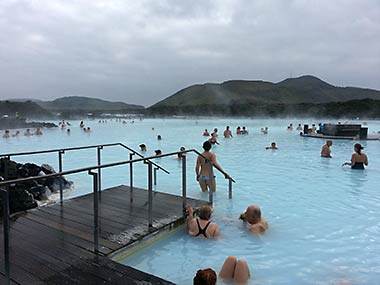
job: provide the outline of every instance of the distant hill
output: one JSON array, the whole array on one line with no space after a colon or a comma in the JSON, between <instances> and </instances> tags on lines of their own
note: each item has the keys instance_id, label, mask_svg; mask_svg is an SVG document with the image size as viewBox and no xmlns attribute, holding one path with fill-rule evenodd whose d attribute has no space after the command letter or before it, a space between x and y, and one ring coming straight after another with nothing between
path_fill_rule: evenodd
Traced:
<instances>
[{"instance_id":1,"label":"distant hill","mask_svg":"<svg viewBox=\"0 0 380 285\"><path fill-rule=\"evenodd\" d=\"M6 100L7 101L0 101L0 116L8 115L10 117L14 117L17 112L20 117L29 118L51 118L53 117L52 113L43 108L39 105L36 103L29 100L24 102L14 102Z\"/></svg>"},{"instance_id":2,"label":"distant hill","mask_svg":"<svg viewBox=\"0 0 380 285\"><path fill-rule=\"evenodd\" d=\"M274 83L263 81L251 81L233 80L224 82L220 84L208 83L200 85L194 85L184 89L150 107L154 109L158 107L169 106L191 106L207 104L224 105L228 105L248 103L282 103L287 104L312 103L343 102L353 100L358 100L367 98L380 100L380 91L350 87L336 87L325 82L316 77L310 76L301 76L303 77L287 79L278 83Z\"/></svg>"},{"instance_id":3,"label":"distant hill","mask_svg":"<svg viewBox=\"0 0 380 285\"><path fill-rule=\"evenodd\" d=\"M127 104L122 102L112 102L104 100L94 98L75 96L70 96L61 98L51 101L43 101L37 102L40 106L48 110L53 111L76 111L95 112L122 111L142 111L146 109L140 105Z\"/></svg>"},{"instance_id":4,"label":"distant hill","mask_svg":"<svg viewBox=\"0 0 380 285\"><path fill-rule=\"evenodd\" d=\"M380 91L351 87L337 87L325 82L314 76L307 75L296 78L287 79L277 83L262 81L253 81L233 80L224 82L220 84L209 83L190 86L159 102L148 108L148 114L157 115L233 115L256 116L266 116L307 115L326 115L338 117L342 115L355 115L355 104L362 100L371 99L374 104L368 112L372 116L380 116L380 111L372 110L380 100ZM338 112L343 105L352 113L340 114ZM329 104L337 107L336 112L329 109ZM368 101L364 101L360 106L367 105ZM324 114L322 110L327 112Z\"/></svg>"}]
</instances>

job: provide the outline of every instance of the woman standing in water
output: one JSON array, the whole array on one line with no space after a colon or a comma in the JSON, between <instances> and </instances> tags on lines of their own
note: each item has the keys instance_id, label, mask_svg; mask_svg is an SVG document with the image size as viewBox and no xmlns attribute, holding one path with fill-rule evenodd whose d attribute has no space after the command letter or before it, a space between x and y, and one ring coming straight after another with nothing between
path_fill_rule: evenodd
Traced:
<instances>
[{"instance_id":1,"label":"woman standing in water","mask_svg":"<svg viewBox=\"0 0 380 285\"><path fill-rule=\"evenodd\" d=\"M363 148L363 146L361 144L357 143L354 146L355 153L353 153L351 158L351 162L347 162L343 163L343 167L345 165L350 165L352 169L361 169L361 170L365 169L363 165L368 166L368 159L366 154L360 152Z\"/></svg>"},{"instance_id":2,"label":"woman standing in water","mask_svg":"<svg viewBox=\"0 0 380 285\"><path fill-rule=\"evenodd\" d=\"M197 176L196 176L202 190L202 192L206 192L208 190L216 191L216 185L215 176L213 175L213 171L211 167L214 166L224 174L226 179L230 177L221 167L216 160L216 155L210 151L211 147L211 143L208 141L204 141L203 146L204 152L198 156L196 163L195 171ZM211 166L209 162L213 165Z\"/></svg>"}]
</instances>

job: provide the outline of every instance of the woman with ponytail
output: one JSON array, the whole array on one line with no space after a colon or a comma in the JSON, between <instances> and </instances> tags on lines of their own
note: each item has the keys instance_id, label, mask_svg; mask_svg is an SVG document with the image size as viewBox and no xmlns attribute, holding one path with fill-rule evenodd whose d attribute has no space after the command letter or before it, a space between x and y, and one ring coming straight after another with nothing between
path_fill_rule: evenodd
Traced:
<instances>
[{"instance_id":1,"label":"woman with ponytail","mask_svg":"<svg viewBox=\"0 0 380 285\"><path fill-rule=\"evenodd\" d=\"M363 165L368 166L368 160L367 155L361 152L361 151L363 148L363 146L361 144L357 143L354 146L354 148L355 152L353 153L351 158L351 162L345 162L342 166L347 165L351 166L352 169L361 169L361 170L365 169Z\"/></svg>"}]
</instances>

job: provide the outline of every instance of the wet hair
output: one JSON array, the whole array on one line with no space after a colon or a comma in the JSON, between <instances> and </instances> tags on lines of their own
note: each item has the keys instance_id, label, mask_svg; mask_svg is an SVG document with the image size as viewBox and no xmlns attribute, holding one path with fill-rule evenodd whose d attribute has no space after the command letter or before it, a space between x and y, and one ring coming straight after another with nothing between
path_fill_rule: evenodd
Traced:
<instances>
[{"instance_id":1,"label":"wet hair","mask_svg":"<svg viewBox=\"0 0 380 285\"><path fill-rule=\"evenodd\" d=\"M203 144L203 148L205 151L209 151L210 150L212 146L210 142L209 141L205 141Z\"/></svg>"},{"instance_id":2,"label":"wet hair","mask_svg":"<svg viewBox=\"0 0 380 285\"><path fill-rule=\"evenodd\" d=\"M206 268L208 269L201 269L197 271L196 275L193 280L193 285L215 285L217 280L217 276L214 270L210 268Z\"/></svg>"},{"instance_id":3,"label":"wet hair","mask_svg":"<svg viewBox=\"0 0 380 285\"><path fill-rule=\"evenodd\" d=\"M260 220L261 216L261 211L259 207L255 207L252 212L252 216L255 218L259 218Z\"/></svg>"},{"instance_id":4,"label":"wet hair","mask_svg":"<svg viewBox=\"0 0 380 285\"><path fill-rule=\"evenodd\" d=\"M205 205L205 206L200 207L199 212L199 218L203 219L204 220L208 220L211 216L211 211L212 213L210 206Z\"/></svg>"},{"instance_id":5,"label":"wet hair","mask_svg":"<svg viewBox=\"0 0 380 285\"><path fill-rule=\"evenodd\" d=\"M354 145L354 147L358 154L359 153L360 155L362 148L363 150L363 146L361 144L357 143Z\"/></svg>"}]
</instances>

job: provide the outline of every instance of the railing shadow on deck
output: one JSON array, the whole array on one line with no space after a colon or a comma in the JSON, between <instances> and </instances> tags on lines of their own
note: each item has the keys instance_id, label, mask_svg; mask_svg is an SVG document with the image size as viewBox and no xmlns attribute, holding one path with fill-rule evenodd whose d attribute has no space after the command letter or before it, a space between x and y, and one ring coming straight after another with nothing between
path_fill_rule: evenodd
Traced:
<instances>
[{"instance_id":1,"label":"railing shadow on deck","mask_svg":"<svg viewBox=\"0 0 380 285\"><path fill-rule=\"evenodd\" d=\"M0 181L0 194L2 198L3 212L3 228L4 250L4 271L7 284L10 284L10 269L9 234L9 185L14 184L27 182L73 174L83 172L87 172L93 179L93 187L94 243L94 249L95 253L99 253L99 207L98 203L101 195L101 170L107 168L129 164L130 166L130 190L133 195L133 163L142 162L148 166L147 174L148 180L148 225L151 229L153 222L152 214L153 204L153 166L155 166L154 170L160 169L169 175L169 171L152 161L152 159L171 156L179 156L182 161L182 201L183 215L185 218L185 209L187 196L186 189L186 162L187 164L186 153L192 152L203 157L210 166L210 177L213 177L213 164L204 157L201 153L194 149L168 153L156 156L145 157L122 143L107 144L59 149L54 149L41 151L18 153L0 154L0 157L7 158L4 165L8 166L7 162L14 156L38 154L42 153L57 152L58 156L59 172L42 176L37 176L12 180L4 180ZM91 148L97 148L98 165L66 171L62 171L62 154L66 151L88 149ZM130 151L130 160L105 164L101 164L101 151L104 147L121 146ZM229 198L232 199L232 182L236 181L222 170L215 168L226 176L224 177L229 180ZM209 202L213 205L213 192L209 190ZM63 207L63 192L61 185L60 190L60 202ZM141 158L136 159L132 159L135 154ZM7 168L5 168L5 175L7 178Z\"/></svg>"}]
</instances>

